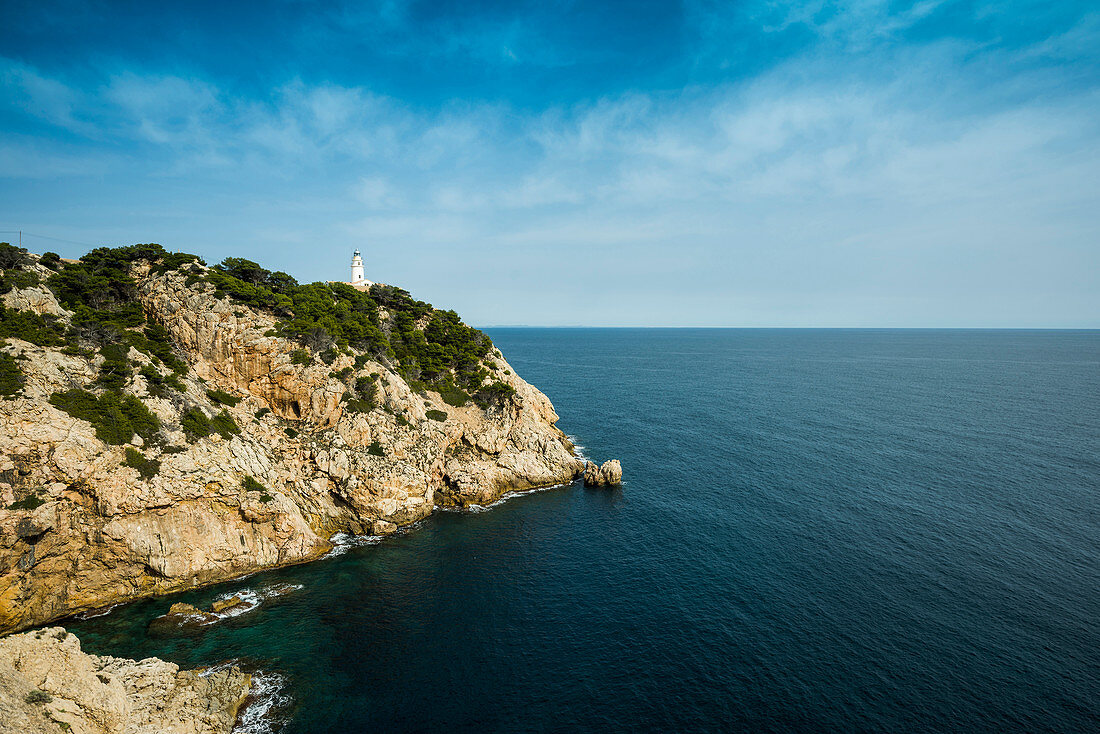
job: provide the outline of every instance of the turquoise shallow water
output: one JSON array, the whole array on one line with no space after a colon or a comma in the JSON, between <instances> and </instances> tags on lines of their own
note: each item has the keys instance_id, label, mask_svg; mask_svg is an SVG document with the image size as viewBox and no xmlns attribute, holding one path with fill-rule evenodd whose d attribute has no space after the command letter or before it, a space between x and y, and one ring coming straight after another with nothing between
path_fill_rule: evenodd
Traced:
<instances>
[{"instance_id":1,"label":"turquoise shallow water","mask_svg":"<svg viewBox=\"0 0 1100 734\"><path fill-rule=\"evenodd\" d=\"M71 626L89 651L134 657L157 655L190 666L236 658L279 685L275 705L249 731L324 732L463 730L472 731L686 730L691 731L1097 731L1100 719L1100 332L498 329L489 332L517 371L550 395L568 431L592 458L622 458L628 482L621 491L588 490L576 485L520 496L480 513L437 513L410 533L324 560L173 598L144 601ZM284 583L301 586L193 636L150 636L147 623L177 599L201 603L246 588L261 594Z\"/></svg>"}]
</instances>

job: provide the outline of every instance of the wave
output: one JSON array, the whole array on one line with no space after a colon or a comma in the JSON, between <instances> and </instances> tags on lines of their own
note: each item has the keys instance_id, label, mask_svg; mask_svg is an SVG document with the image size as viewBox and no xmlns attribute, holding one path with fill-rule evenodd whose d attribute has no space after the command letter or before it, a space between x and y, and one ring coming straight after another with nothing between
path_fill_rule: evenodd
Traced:
<instances>
[{"instance_id":1,"label":"wave","mask_svg":"<svg viewBox=\"0 0 1100 734\"><path fill-rule=\"evenodd\" d=\"M171 625L181 628L199 628L215 624L229 618L240 616L259 608L264 602L303 589L303 584L284 583L275 583L256 589L246 588L220 594L213 599L209 610L198 609L190 613L168 613L156 618L149 623L151 627L156 626L171 629ZM235 598L239 602L216 611L212 608L220 602L225 602Z\"/></svg>"},{"instance_id":2,"label":"wave","mask_svg":"<svg viewBox=\"0 0 1100 734\"><path fill-rule=\"evenodd\" d=\"M329 538L334 547L322 557L325 558L335 557L345 553L352 548L372 545L376 544L382 540L384 536L368 535L355 535L339 532Z\"/></svg>"},{"instance_id":3,"label":"wave","mask_svg":"<svg viewBox=\"0 0 1100 734\"><path fill-rule=\"evenodd\" d=\"M293 700L286 692L287 682L285 676L277 672L252 668L239 659L234 658L205 668L198 674L203 677L236 666L250 674L251 679L249 691L239 712L231 734L274 734L282 729L289 720L288 713Z\"/></svg>"},{"instance_id":4,"label":"wave","mask_svg":"<svg viewBox=\"0 0 1100 734\"><path fill-rule=\"evenodd\" d=\"M258 608L265 601L288 594L303 588L303 584L278 583L255 590L247 588L231 592L227 592L215 597L214 602L225 601L234 598L239 598L242 602L217 612L210 612L219 618L206 624L213 624L224 619L241 615Z\"/></svg>"},{"instance_id":5,"label":"wave","mask_svg":"<svg viewBox=\"0 0 1100 734\"><path fill-rule=\"evenodd\" d=\"M575 436L566 434L566 437L573 445L576 457L586 461L591 459L584 452L586 447L580 444Z\"/></svg>"},{"instance_id":6,"label":"wave","mask_svg":"<svg viewBox=\"0 0 1100 734\"><path fill-rule=\"evenodd\" d=\"M86 620L104 616L111 613L112 611L129 602L123 601L104 607L102 607L74 615L74 618L80 620Z\"/></svg>"},{"instance_id":7,"label":"wave","mask_svg":"<svg viewBox=\"0 0 1100 734\"><path fill-rule=\"evenodd\" d=\"M471 504L464 507L443 507L436 505L434 511L451 512L465 512L478 513L490 510L503 504L511 499L535 493L569 486L570 482L566 482L546 487L539 487L523 490L518 490L506 492L493 502L486 505L475 504Z\"/></svg>"},{"instance_id":8,"label":"wave","mask_svg":"<svg viewBox=\"0 0 1100 734\"><path fill-rule=\"evenodd\" d=\"M289 719L287 715L293 699L286 693L286 678L279 673L261 670L252 671L251 688L232 731L233 734L274 734L282 729Z\"/></svg>"}]
</instances>

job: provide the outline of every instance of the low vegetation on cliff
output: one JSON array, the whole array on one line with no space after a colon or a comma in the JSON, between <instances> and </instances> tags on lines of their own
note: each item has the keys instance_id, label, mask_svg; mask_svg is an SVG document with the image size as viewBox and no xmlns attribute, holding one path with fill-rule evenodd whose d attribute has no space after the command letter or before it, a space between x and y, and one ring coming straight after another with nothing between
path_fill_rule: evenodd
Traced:
<instances>
[{"instance_id":1,"label":"low vegetation on cliff","mask_svg":"<svg viewBox=\"0 0 1100 734\"><path fill-rule=\"evenodd\" d=\"M198 256L167 252L156 243L114 248L97 248L75 262L54 263L57 270L46 282L63 306L74 314L67 331L46 317L4 309L0 314L0 338L10 336L49 346L68 345L71 350L85 349L103 355L98 386L116 390L130 377L132 369L126 354L132 348L149 356L171 373L186 374L187 363L174 352L165 327L148 319L138 300L133 266L148 262L153 274L185 272L188 285L210 284L216 296L275 315L277 322L272 334L295 340L303 346L292 354L292 363L306 365L317 359L331 363L341 351L358 353L390 364L415 388L437 390L448 404L460 406L473 401L483 408L511 397L511 387L499 381L486 383L490 373L483 364L494 348L487 335L462 323L456 312L438 310L395 286L376 284L367 293L342 283L299 284L292 276L241 258L227 258L209 269ZM0 261L17 268L24 264L25 253L0 250ZM173 387L171 380L158 377L152 380L161 391ZM362 410L371 402L368 396L360 396L352 408Z\"/></svg>"},{"instance_id":2,"label":"low vegetation on cliff","mask_svg":"<svg viewBox=\"0 0 1100 734\"><path fill-rule=\"evenodd\" d=\"M99 395L77 388L55 394L50 399L51 404L76 418L88 421L94 426L97 438L109 444L120 445L130 442L135 433L146 440L151 440L160 426L160 420L151 413L141 400L133 395L115 390L108 390Z\"/></svg>"}]
</instances>

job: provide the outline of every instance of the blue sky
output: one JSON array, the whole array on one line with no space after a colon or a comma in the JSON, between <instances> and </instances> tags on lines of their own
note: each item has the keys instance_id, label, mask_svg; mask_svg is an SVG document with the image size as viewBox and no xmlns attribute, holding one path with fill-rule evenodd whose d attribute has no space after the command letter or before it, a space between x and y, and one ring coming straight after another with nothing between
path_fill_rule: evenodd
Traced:
<instances>
[{"instance_id":1,"label":"blue sky","mask_svg":"<svg viewBox=\"0 0 1100 734\"><path fill-rule=\"evenodd\" d=\"M1100 327L1100 10L1088 2L623 2L96 3L0 1L6 36L0 58L0 227L96 245L153 241L217 261L228 255L248 257L306 280L344 278L352 249L363 249L369 278L397 284L480 325L919 326ZM29 237L26 246L73 257L88 247Z\"/></svg>"}]
</instances>

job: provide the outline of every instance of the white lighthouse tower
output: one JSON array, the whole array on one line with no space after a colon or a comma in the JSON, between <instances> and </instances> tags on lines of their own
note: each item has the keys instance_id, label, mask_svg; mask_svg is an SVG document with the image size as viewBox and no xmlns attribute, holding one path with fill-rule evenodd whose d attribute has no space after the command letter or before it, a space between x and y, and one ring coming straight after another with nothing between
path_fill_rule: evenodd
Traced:
<instances>
[{"instance_id":1,"label":"white lighthouse tower","mask_svg":"<svg viewBox=\"0 0 1100 734\"><path fill-rule=\"evenodd\" d=\"M350 285L361 285L365 283L364 267L360 251L357 248L354 252L351 264L351 276Z\"/></svg>"}]
</instances>

